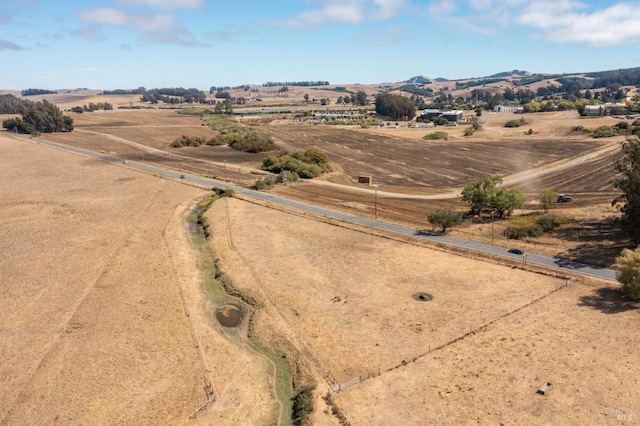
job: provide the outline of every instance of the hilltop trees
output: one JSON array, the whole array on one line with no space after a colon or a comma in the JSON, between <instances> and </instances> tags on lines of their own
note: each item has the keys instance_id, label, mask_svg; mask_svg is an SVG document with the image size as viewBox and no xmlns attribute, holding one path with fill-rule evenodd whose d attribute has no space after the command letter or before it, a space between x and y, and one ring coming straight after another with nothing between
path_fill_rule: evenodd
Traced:
<instances>
[{"instance_id":1,"label":"hilltop trees","mask_svg":"<svg viewBox=\"0 0 640 426\"><path fill-rule=\"evenodd\" d=\"M68 116L64 115L56 105L49 103L46 99L41 102L24 102L21 108L22 119L18 118L7 119L3 123L3 127L9 130L16 130L23 133L42 133L65 132L73 130L73 120Z\"/></svg>"},{"instance_id":2,"label":"hilltop trees","mask_svg":"<svg viewBox=\"0 0 640 426\"><path fill-rule=\"evenodd\" d=\"M400 95L390 94L380 94L375 97L376 114L377 113L381 115L390 117L393 120L409 120L413 119L416 113L416 105L408 98Z\"/></svg>"}]
</instances>

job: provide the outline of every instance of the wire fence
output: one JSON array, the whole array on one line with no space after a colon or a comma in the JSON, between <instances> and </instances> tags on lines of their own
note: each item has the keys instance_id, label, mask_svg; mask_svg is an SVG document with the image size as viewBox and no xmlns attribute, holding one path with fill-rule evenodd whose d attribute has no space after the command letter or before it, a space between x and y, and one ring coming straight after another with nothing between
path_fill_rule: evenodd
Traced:
<instances>
[{"instance_id":1,"label":"wire fence","mask_svg":"<svg viewBox=\"0 0 640 426\"><path fill-rule=\"evenodd\" d=\"M450 338L443 343L432 346L428 346L426 351L417 355L410 359L403 359L397 364L385 367L366 368L357 376L345 382L338 382L331 372L325 373L325 379L332 392L340 392L368 380L379 376L385 373L404 367L421 359L434 352L447 347L493 324L502 319L520 311L540 301L575 282L576 278L568 278L562 283L557 285L545 293L537 297L532 297L530 301L510 309L506 308L497 312L497 316L490 320L484 319L479 323L470 324L463 329L455 336Z\"/></svg>"}]
</instances>

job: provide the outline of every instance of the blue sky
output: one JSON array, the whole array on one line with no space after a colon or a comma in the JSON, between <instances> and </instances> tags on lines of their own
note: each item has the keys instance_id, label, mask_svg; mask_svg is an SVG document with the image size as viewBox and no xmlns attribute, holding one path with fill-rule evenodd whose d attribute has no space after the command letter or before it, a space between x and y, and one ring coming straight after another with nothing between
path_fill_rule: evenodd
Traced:
<instances>
[{"instance_id":1,"label":"blue sky","mask_svg":"<svg viewBox=\"0 0 640 426\"><path fill-rule=\"evenodd\" d=\"M456 79L484 76L513 69L553 73L595 71L640 66L640 1L514 0L184 0L0 0L0 89L16 90L30 88L55 89L86 87L96 89L179 87L206 89L212 86L231 86L278 81L326 80L333 84L397 82L418 75Z\"/></svg>"}]
</instances>

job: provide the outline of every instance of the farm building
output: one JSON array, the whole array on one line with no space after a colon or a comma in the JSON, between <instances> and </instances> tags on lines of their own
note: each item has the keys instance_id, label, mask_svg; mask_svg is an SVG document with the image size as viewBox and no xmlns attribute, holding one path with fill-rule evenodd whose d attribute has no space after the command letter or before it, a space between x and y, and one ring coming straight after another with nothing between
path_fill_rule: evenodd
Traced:
<instances>
[{"instance_id":1,"label":"farm building","mask_svg":"<svg viewBox=\"0 0 640 426\"><path fill-rule=\"evenodd\" d=\"M624 114L628 112L628 105L621 103L612 104L607 102L606 104L596 105L585 105L585 114L588 116L602 116L616 114Z\"/></svg>"},{"instance_id":2,"label":"farm building","mask_svg":"<svg viewBox=\"0 0 640 426\"><path fill-rule=\"evenodd\" d=\"M494 112L503 113L507 112L518 113L522 113L524 112L524 108L520 106L512 105L498 105L494 107Z\"/></svg>"},{"instance_id":3,"label":"farm building","mask_svg":"<svg viewBox=\"0 0 640 426\"><path fill-rule=\"evenodd\" d=\"M453 122L457 123L462 121L463 111L458 110L442 111L435 109L426 109L421 112L421 120L430 120L435 117L442 117L446 118L449 122Z\"/></svg>"}]
</instances>

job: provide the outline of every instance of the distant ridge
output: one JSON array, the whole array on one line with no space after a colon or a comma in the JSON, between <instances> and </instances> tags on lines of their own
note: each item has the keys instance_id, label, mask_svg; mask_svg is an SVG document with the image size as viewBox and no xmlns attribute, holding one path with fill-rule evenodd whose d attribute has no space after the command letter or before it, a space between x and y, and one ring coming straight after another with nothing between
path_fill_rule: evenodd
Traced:
<instances>
[{"instance_id":1,"label":"distant ridge","mask_svg":"<svg viewBox=\"0 0 640 426\"><path fill-rule=\"evenodd\" d=\"M488 78L492 78L509 77L514 76L525 77L529 77L533 75L533 73L528 71L519 70L515 70L502 72L498 73L488 76Z\"/></svg>"}]
</instances>

